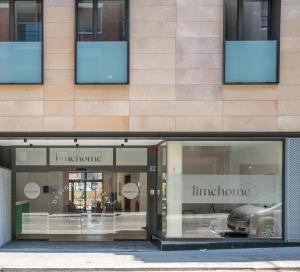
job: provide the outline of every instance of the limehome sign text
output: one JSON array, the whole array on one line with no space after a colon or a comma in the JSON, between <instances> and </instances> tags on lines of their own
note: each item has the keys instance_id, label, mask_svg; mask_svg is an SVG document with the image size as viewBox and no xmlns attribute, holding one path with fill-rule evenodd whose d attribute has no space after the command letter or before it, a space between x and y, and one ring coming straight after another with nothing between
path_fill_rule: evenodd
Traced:
<instances>
[{"instance_id":1,"label":"limehome sign text","mask_svg":"<svg viewBox=\"0 0 300 272\"><path fill-rule=\"evenodd\" d=\"M77 162L83 163L87 163L92 162L92 163L96 162L101 163L103 160L103 154L100 153L88 155L89 154L84 155L78 154L67 154L59 152L60 153L56 153L55 160L59 163L79 163Z\"/></svg>"},{"instance_id":2,"label":"limehome sign text","mask_svg":"<svg viewBox=\"0 0 300 272\"><path fill-rule=\"evenodd\" d=\"M202 196L218 196L229 197L236 196L247 197L251 196L251 188L225 188L220 185L214 188L200 188L199 186L195 185L192 188L192 195L193 197ZM247 184L243 186L243 187L247 187Z\"/></svg>"},{"instance_id":3,"label":"limehome sign text","mask_svg":"<svg viewBox=\"0 0 300 272\"><path fill-rule=\"evenodd\" d=\"M99 165L108 165L108 166L113 164L113 148L50 148L50 165L74 165L78 166Z\"/></svg>"},{"instance_id":4,"label":"limehome sign text","mask_svg":"<svg viewBox=\"0 0 300 272\"><path fill-rule=\"evenodd\" d=\"M209 203L222 204L249 203L258 204L275 203L277 197L281 195L281 189L277 190L276 188L280 188L281 180L279 176L273 175L182 175L182 199L183 203L190 204Z\"/></svg>"}]
</instances>

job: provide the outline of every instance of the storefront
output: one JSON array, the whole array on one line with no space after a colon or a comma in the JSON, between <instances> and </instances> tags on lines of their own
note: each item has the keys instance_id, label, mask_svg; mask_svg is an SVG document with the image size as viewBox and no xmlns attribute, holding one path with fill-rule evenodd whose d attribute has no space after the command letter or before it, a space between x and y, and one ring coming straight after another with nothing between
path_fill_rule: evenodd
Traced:
<instances>
[{"instance_id":1,"label":"storefront","mask_svg":"<svg viewBox=\"0 0 300 272\"><path fill-rule=\"evenodd\" d=\"M14 174L16 191L15 195L16 205L15 235L16 239L46 239L50 241L102 241L125 240L149 240L148 225L148 190L152 180L148 181L148 147L136 147L67 147L63 147L15 147L14 154L16 164Z\"/></svg>"},{"instance_id":2,"label":"storefront","mask_svg":"<svg viewBox=\"0 0 300 272\"><path fill-rule=\"evenodd\" d=\"M296 159L287 159L297 156L290 147L296 140L277 137L269 138L241 138L187 138L100 140L96 142L73 139L29 140L21 144L7 147L11 151L12 235L12 239L25 240L45 239L51 241L104 241L127 240L151 240L165 249L210 247L212 245L226 247L276 245L292 244L300 241L296 228L300 215L295 210L294 206L299 183L291 179L294 175Z\"/></svg>"},{"instance_id":3,"label":"storefront","mask_svg":"<svg viewBox=\"0 0 300 272\"><path fill-rule=\"evenodd\" d=\"M283 185L283 141L261 141L235 140L217 141L170 141L159 151L167 153L167 166L160 160L161 166L158 175L158 185L161 195L159 202L159 229L161 237L170 238L223 239L238 238L254 239L258 238L269 239L282 239L283 235L282 215Z\"/></svg>"}]
</instances>

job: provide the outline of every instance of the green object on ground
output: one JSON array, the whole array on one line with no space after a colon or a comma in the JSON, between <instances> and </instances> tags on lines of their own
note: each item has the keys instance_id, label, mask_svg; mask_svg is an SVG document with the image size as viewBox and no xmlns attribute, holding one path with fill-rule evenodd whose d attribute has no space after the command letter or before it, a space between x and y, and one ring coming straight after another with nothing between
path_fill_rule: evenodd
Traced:
<instances>
[{"instance_id":1,"label":"green object on ground","mask_svg":"<svg viewBox=\"0 0 300 272\"><path fill-rule=\"evenodd\" d=\"M29 202L25 201L21 201L23 202L17 202L16 205L16 233L18 234L22 233L22 214L24 213L28 213L29 211Z\"/></svg>"}]
</instances>

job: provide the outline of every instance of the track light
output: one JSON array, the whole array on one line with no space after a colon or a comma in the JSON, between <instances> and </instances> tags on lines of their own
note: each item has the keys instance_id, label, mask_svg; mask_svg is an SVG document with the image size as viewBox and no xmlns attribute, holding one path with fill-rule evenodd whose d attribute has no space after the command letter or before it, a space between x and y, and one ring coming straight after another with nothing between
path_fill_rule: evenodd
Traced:
<instances>
[{"instance_id":1,"label":"track light","mask_svg":"<svg viewBox=\"0 0 300 272\"><path fill-rule=\"evenodd\" d=\"M128 143L128 139L126 137L124 141L126 143Z\"/></svg>"},{"instance_id":2,"label":"track light","mask_svg":"<svg viewBox=\"0 0 300 272\"><path fill-rule=\"evenodd\" d=\"M77 143L78 141L78 139L76 138L74 138L74 143Z\"/></svg>"},{"instance_id":3,"label":"track light","mask_svg":"<svg viewBox=\"0 0 300 272\"><path fill-rule=\"evenodd\" d=\"M23 142L24 140L24 143L27 143L27 138L24 138Z\"/></svg>"}]
</instances>

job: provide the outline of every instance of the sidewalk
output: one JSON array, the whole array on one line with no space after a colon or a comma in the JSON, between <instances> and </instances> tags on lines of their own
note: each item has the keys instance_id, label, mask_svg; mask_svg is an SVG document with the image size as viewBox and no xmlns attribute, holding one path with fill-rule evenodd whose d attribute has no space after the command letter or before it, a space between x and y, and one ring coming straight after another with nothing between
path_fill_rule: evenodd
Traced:
<instances>
[{"instance_id":1,"label":"sidewalk","mask_svg":"<svg viewBox=\"0 0 300 272\"><path fill-rule=\"evenodd\" d=\"M13 242L0 250L0 271L208 271L213 271L217 270L224 271L231 271L235 270L252 271L256 270L263 271L300 271L300 248L240 249L213 250L209 251L202 250L194 251L172 251L162 252L158 250L150 243L140 243L138 242L111 244L53 243L37 242Z\"/></svg>"}]
</instances>

